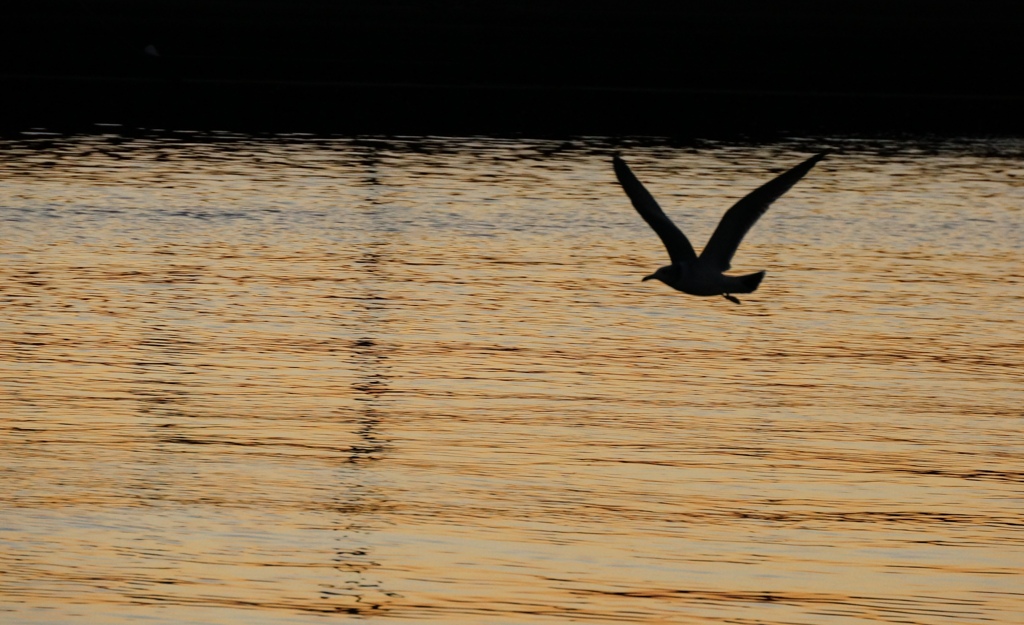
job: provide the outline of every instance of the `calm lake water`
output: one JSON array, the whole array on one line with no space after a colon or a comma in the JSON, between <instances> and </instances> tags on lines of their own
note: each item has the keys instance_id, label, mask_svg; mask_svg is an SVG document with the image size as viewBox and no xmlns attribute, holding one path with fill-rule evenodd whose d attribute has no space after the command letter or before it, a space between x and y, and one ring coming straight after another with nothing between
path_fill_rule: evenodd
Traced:
<instances>
[{"instance_id":1,"label":"calm lake water","mask_svg":"<svg viewBox=\"0 0 1024 625\"><path fill-rule=\"evenodd\" d=\"M0 621L7 623L301 624L330 622L431 623L1021 623L1024 614L1024 140L799 138L771 143L574 139L261 137L173 132L125 136L114 133L76 136L29 134L0 140ZM615 181L609 159L618 150L700 249L728 205L758 185L824 147L835 150L757 223L733 260L736 271L768 270L760 289L737 306L721 298L694 298L642 279L668 258Z\"/></svg>"}]
</instances>

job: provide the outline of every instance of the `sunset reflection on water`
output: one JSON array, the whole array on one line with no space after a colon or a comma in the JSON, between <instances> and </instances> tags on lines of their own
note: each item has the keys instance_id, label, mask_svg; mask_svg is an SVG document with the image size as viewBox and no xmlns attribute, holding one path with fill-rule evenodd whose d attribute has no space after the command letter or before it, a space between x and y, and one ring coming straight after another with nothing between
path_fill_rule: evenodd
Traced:
<instances>
[{"instance_id":1,"label":"sunset reflection on water","mask_svg":"<svg viewBox=\"0 0 1024 625\"><path fill-rule=\"evenodd\" d=\"M1023 568L1021 370L1023 142L1016 140L793 139L766 144L577 139L259 137L193 133L61 136L43 133L3 139L0 185L0 412L4 416L0 620L13 623L103 622L308 623L332 613L385 622L503 623L606 622L914 623L1019 622L1024 606L1018 580ZM824 147L834 150L753 228L732 263L737 271L768 270L760 289L736 306L720 298L692 298L640 279L667 261L663 248L614 181L609 158L620 152L699 250L732 200Z\"/></svg>"}]
</instances>

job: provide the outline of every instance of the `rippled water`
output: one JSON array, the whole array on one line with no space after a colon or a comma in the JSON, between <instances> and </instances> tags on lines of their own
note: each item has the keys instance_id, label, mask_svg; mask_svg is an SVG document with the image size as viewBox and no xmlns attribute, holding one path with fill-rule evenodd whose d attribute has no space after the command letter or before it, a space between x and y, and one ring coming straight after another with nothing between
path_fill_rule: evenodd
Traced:
<instances>
[{"instance_id":1,"label":"rippled water","mask_svg":"<svg viewBox=\"0 0 1024 625\"><path fill-rule=\"evenodd\" d=\"M188 133L64 136L43 133L0 140L0 468L0 620L6 623L320 623L325 615L344 621L467 623L1020 623L1024 617L1023 331L1024 140L795 139L766 144L658 141L275 137ZM736 270L768 270L765 282L738 307L720 298L693 298L640 278L666 262L664 251L615 183L609 156L619 150L700 248L729 203L774 174L825 147L835 150L758 222L733 261Z\"/></svg>"}]
</instances>

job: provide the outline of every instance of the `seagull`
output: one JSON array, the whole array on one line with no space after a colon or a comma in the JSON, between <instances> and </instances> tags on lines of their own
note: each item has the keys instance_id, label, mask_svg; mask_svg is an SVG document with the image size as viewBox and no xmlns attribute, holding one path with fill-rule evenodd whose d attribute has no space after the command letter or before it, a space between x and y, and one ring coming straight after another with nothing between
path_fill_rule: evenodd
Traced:
<instances>
[{"instance_id":1,"label":"seagull","mask_svg":"<svg viewBox=\"0 0 1024 625\"><path fill-rule=\"evenodd\" d=\"M660 268L654 273L643 278L643 282L654 278L675 289L687 294L699 296L721 295L735 304L741 303L732 293L753 293L765 275L765 271L744 275L724 275L725 270L730 269L732 258L743 238L760 216L764 214L773 202L785 193L828 153L823 152L808 159L755 190L740 200L727 211L699 257L685 235L662 210L652 196L618 155L614 156L613 165L617 178L636 210L661 239L670 256L671 264Z\"/></svg>"}]
</instances>

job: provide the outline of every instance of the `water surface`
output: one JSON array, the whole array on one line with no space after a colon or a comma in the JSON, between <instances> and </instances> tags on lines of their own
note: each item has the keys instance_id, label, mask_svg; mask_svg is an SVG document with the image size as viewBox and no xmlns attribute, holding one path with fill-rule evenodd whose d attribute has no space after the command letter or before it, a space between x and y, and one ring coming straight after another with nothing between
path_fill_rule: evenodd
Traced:
<instances>
[{"instance_id":1,"label":"water surface","mask_svg":"<svg viewBox=\"0 0 1024 625\"><path fill-rule=\"evenodd\" d=\"M110 135L27 134L0 141L0 471L0 619L7 623L318 623L324 620L459 623L1019 623L1024 616L1023 393L1024 141L1009 139L792 139L764 144L584 138L554 141L485 138L254 136L180 132ZM751 232L732 263L740 271L768 270L761 288L737 307L721 298L690 298L642 278L667 261L663 248L615 183L609 157L619 151L700 249L731 201L823 147L836 150L773 207Z\"/></svg>"}]
</instances>

